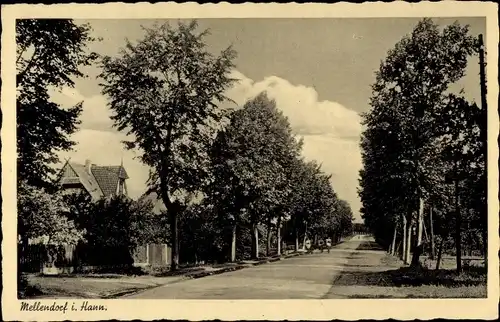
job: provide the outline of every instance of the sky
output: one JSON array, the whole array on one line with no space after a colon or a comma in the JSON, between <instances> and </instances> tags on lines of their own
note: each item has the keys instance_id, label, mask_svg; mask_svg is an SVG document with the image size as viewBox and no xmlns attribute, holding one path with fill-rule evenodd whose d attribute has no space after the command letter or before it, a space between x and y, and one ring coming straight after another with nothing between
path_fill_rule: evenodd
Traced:
<instances>
[{"instance_id":1,"label":"sky","mask_svg":"<svg viewBox=\"0 0 500 322\"><path fill-rule=\"evenodd\" d=\"M198 19L200 31L209 28L211 33L206 37L207 49L215 55L231 44L238 54L232 75L239 80L226 94L240 105L265 90L288 118L295 133L304 139L303 155L308 160L320 161L325 172L332 175L331 183L340 198L349 202L357 222L361 220L359 211L361 204L357 194L359 171L362 166L359 142L362 130L360 114L369 110L369 100L376 71L389 50L416 25L419 19L413 18L323 18L279 19ZM53 99L64 106L71 106L83 100L80 130L71 137L76 143L73 151L61 153L61 158L83 163L87 159L99 165L117 165L122 161L130 177L127 184L131 197L136 198L145 191L148 169L135 158L137 152L125 150L121 142L126 136L112 128L111 113L107 106L107 98L102 95L98 78L99 70L96 65L81 69L89 77L77 80L74 88L66 88L52 92ZM90 44L89 49L103 55L116 56L125 43L125 38L134 41L142 38L144 32L141 26L150 27L157 23L169 22L173 26L178 20L77 20L76 23L89 23L93 29L93 35L103 40ZM480 92L477 60L470 61L466 76L456 85L457 89L463 88L468 99L478 101ZM457 20L462 24L468 24L472 35L485 34L485 18L460 18L432 19L442 27Z\"/></svg>"}]
</instances>

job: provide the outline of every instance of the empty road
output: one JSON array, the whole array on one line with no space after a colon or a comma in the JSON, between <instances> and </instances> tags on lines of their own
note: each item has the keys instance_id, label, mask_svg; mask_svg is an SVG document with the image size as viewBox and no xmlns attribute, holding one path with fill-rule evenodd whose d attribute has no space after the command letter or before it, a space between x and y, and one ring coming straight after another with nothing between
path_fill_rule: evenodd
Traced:
<instances>
[{"instance_id":1,"label":"empty road","mask_svg":"<svg viewBox=\"0 0 500 322\"><path fill-rule=\"evenodd\" d=\"M354 238L334 247L330 253L318 253L294 257L271 263L261 265L213 276L183 281L178 283L162 286L129 296L125 298L160 299L315 299L328 298L334 281L339 277L343 270L350 271L357 265L369 268L371 262L375 264L379 260L373 261L368 260L370 256L378 258L384 253L380 251L364 250L362 246L373 241L370 237L355 236ZM355 261L356 265L349 265L353 258L362 259L366 256L367 260Z\"/></svg>"}]
</instances>

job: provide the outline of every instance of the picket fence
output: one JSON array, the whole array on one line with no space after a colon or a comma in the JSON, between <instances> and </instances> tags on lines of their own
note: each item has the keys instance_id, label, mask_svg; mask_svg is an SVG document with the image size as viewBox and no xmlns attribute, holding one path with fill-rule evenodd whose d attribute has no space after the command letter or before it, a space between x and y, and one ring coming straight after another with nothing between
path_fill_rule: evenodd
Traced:
<instances>
[{"instance_id":1,"label":"picket fence","mask_svg":"<svg viewBox=\"0 0 500 322\"><path fill-rule=\"evenodd\" d=\"M138 246L135 250L131 252L125 247L116 247L94 246L86 244L72 245L58 245L32 244L26 246L18 245L19 270L23 272L38 273L36 272L51 273L68 273L94 271L124 267L137 266L168 266L170 263L170 248L165 244L151 244Z\"/></svg>"}]
</instances>

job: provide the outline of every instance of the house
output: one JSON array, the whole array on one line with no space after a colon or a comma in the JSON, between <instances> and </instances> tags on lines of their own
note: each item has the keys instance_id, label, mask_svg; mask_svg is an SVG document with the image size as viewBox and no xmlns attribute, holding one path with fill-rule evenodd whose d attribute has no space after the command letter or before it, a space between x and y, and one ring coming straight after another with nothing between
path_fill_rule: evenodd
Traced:
<instances>
[{"instance_id":1,"label":"house","mask_svg":"<svg viewBox=\"0 0 500 322\"><path fill-rule=\"evenodd\" d=\"M86 191L94 201L104 198L120 195L128 195L126 180L129 178L123 164L116 166L103 166L92 164L90 160L86 160L85 164L80 164L66 161L61 171L59 182L67 192L79 192Z\"/></svg>"},{"instance_id":2,"label":"house","mask_svg":"<svg viewBox=\"0 0 500 322\"><path fill-rule=\"evenodd\" d=\"M85 165L67 161L63 166L59 174L59 182L66 193L72 193L87 192L91 197L93 201L120 195L128 197L126 181L129 178L123 164L116 166L102 166L93 164L90 160L86 160ZM109 266L109 264L99 264L94 261L88 262L88 251L95 253L95 249L88 249L86 244L72 245L56 245L65 249L57 253L58 259L57 265L54 260L46 261L48 250L47 240L46 236L30 239L28 248L24 249L19 243L19 263L22 271L31 272L40 272L47 274L74 273L74 264L78 263L78 270L84 272L88 270L96 271L101 266ZM167 244L142 244L137 246L132 255L134 266L168 266L170 262L171 251ZM118 267L123 264L117 263Z\"/></svg>"}]
</instances>

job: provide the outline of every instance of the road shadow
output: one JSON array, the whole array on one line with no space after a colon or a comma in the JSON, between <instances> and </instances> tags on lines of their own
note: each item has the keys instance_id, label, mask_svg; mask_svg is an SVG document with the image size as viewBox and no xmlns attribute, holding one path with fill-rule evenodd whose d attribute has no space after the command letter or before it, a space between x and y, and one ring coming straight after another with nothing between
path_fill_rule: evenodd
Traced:
<instances>
[{"instance_id":1,"label":"road shadow","mask_svg":"<svg viewBox=\"0 0 500 322\"><path fill-rule=\"evenodd\" d=\"M373 265L369 265L357 264L344 264L343 267L361 268L369 268L373 267Z\"/></svg>"},{"instance_id":2,"label":"road shadow","mask_svg":"<svg viewBox=\"0 0 500 322\"><path fill-rule=\"evenodd\" d=\"M364 241L355 249L358 250L378 250L382 251L384 250L378 243L371 241Z\"/></svg>"},{"instance_id":3,"label":"road shadow","mask_svg":"<svg viewBox=\"0 0 500 322\"><path fill-rule=\"evenodd\" d=\"M376 286L393 287L410 286L437 285L449 287L470 286L484 285L486 282L486 268L482 267L472 267L458 276L454 270L441 269L437 270L415 269L407 267L397 269L377 272L357 271L344 271L339 279L335 281L334 286Z\"/></svg>"}]
</instances>

